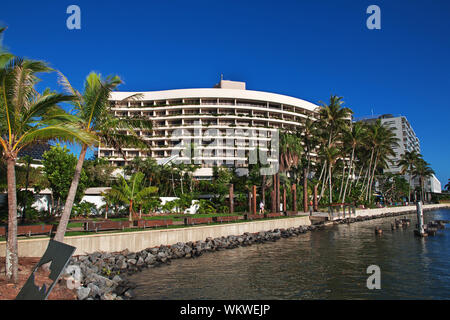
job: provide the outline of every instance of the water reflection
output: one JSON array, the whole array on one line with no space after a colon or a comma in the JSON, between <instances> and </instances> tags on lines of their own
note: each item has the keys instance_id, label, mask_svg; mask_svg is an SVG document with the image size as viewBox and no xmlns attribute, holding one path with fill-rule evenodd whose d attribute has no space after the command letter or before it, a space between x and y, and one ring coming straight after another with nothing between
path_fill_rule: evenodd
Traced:
<instances>
[{"instance_id":1,"label":"water reflection","mask_svg":"<svg viewBox=\"0 0 450 320\"><path fill-rule=\"evenodd\" d=\"M278 242L205 254L197 259L186 259L174 260L171 265L146 270L130 278L139 284L135 291L140 299L450 299L450 277L450 225L435 237L420 239L413 236L413 230L416 223L415 216L410 214L411 224L408 228L391 231L391 224L395 218L390 218L330 227L325 230L308 233L295 238L278 240ZM373 263L381 268L381 290L367 290L366 285L367 276L366 268ZM450 210L441 210L426 214L426 219L450 219ZM382 226L384 233L380 237L373 234L375 226Z\"/></svg>"}]
</instances>

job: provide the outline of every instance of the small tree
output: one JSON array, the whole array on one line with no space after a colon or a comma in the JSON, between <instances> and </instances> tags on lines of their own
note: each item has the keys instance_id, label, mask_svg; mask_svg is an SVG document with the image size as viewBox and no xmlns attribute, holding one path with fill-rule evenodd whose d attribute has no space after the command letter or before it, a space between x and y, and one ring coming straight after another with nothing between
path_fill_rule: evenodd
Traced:
<instances>
[{"instance_id":1,"label":"small tree","mask_svg":"<svg viewBox=\"0 0 450 320\"><path fill-rule=\"evenodd\" d=\"M77 163L77 159L66 146L62 147L58 144L56 146L52 146L49 151L46 151L43 155L43 170L49 182L52 193L52 214L58 214L61 208L61 203L67 197L71 183L71 180L75 171L75 167ZM87 176L83 170L81 174L79 187L75 196L76 201L80 201L86 188L88 180Z\"/></svg>"},{"instance_id":2,"label":"small tree","mask_svg":"<svg viewBox=\"0 0 450 320\"><path fill-rule=\"evenodd\" d=\"M224 206L226 205L225 200L229 190L229 185L232 179L232 172L228 168L222 167L213 167L213 193L214 191L213 201L217 207Z\"/></svg>"},{"instance_id":3,"label":"small tree","mask_svg":"<svg viewBox=\"0 0 450 320\"><path fill-rule=\"evenodd\" d=\"M145 212L152 213L157 211L161 204L161 200L156 196L152 196L154 197L150 197L143 206L143 209Z\"/></svg>"},{"instance_id":4,"label":"small tree","mask_svg":"<svg viewBox=\"0 0 450 320\"><path fill-rule=\"evenodd\" d=\"M102 158L96 158L92 160L86 160L83 165L83 170L86 174L88 178L88 187L100 187L111 186L112 181L115 180L111 176L113 172L116 168L107 160Z\"/></svg>"},{"instance_id":5,"label":"small tree","mask_svg":"<svg viewBox=\"0 0 450 320\"><path fill-rule=\"evenodd\" d=\"M150 199L151 195L157 192L158 188L156 187L144 187L144 173L138 172L133 174L129 180L130 181L126 181L124 177L120 177L118 184L114 185L107 193L111 197L116 199L129 206L129 222L133 221L134 205L143 206Z\"/></svg>"}]
</instances>

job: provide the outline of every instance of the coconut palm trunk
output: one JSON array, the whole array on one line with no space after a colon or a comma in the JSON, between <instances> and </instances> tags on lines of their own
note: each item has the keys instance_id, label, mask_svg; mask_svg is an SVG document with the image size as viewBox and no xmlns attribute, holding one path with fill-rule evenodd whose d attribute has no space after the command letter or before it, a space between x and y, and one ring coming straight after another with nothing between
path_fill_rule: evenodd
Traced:
<instances>
[{"instance_id":1,"label":"coconut palm trunk","mask_svg":"<svg viewBox=\"0 0 450 320\"><path fill-rule=\"evenodd\" d=\"M378 152L375 158L374 167L372 173L372 175L370 180L369 189L369 195L368 199L371 203L372 195L372 188L374 180L375 172L378 162Z\"/></svg>"},{"instance_id":2,"label":"coconut palm trunk","mask_svg":"<svg viewBox=\"0 0 450 320\"><path fill-rule=\"evenodd\" d=\"M352 151L352 152L350 164L348 174L346 181L342 198L342 202L344 203L346 198L346 193L349 181L352 171L352 170L354 171L353 165L354 157L354 153L355 149L353 146Z\"/></svg>"},{"instance_id":3,"label":"coconut palm trunk","mask_svg":"<svg viewBox=\"0 0 450 320\"><path fill-rule=\"evenodd\" d=\"M133 200L130 200L129 207L129 221L132 222L133 220Z\"/></svg>"},{"instance_id":4,"label":"coconut palm trunk","mask_svg":"<svg viewBox=\"0 0 450 320\"><path fill-rule=\"evenodd\" d=\"M355 179L357 180L353 179L355 178L351 179L348 190L347 195L351 196L350 195L353 187L353 185L357 186L359 177L357 178ZM354 178L355 176L356 178L356 162L354 165L353 171L352 169L353 173L352 174Z\"/></svg>"},{"instance_id":5,"label":"coconut palm trunk","mask_svg":"<svg viewBox=\"0 0 450 320\"><path fill-rule=\"evenodd\" d=\"M303 168L303 196L304 212L308 212L308 187L307 172L307 168Z\"/></svg>"},{"instance_id":6,"label":"coconut palm trunk","mask_svg":"<svg viewBox=\"0 0 450 320\"><path fill-rule=\"evenodd\" d=\"M264 205L265 205L266 201L265 197L266 185L266 175L262 175L262 179L261 194L261 198Z\"/></svg>"},{"instance_id":7,"label":"coconut palm trunk","mask_svg":"<svg viewBox=\"0 0 450 320\"><path fill-rule=\"evenodd\" d=\"M331 164L329 164L328 174L329 176L329 203L332 204L332 181L331 172L332 174L331 168Z\"/></svg>"},{"instance_id":8,"label":"coconut palm trunk","mask_svg":"<svg viewBox=\"0 0 450 320\"><path fill-rule=\"evenodd\" d=\"M322 184L321 189L321 190L318 201L320 202L321 198L322 199L325 189L324 185L325 186L327 179L327 173L326 168L327 161L325 161L323 168L323 179L321 183ZM319 182L321 178L319 176ZM321 176L322 178L322 173Z\"/></svg>"},{"instance_id":9,"label":"coconut palm trunk","mask_svg":"<svg viewBox=\"0 0 450 320\"><path fill-rule=\"evenodd\" d=\"M78 186L80 179L83 164L87 151L88 146L85 144L83 144L79 158L76 167L73 180L72 181L66 201L63 212L60 219L57 230L54 240L58 241L63 242L65 234L70 217L71 211L73 207Z\"/></svg>"},{"instance_id":10,"label":"coconut palm trunk","mask_svg":"<svg viewBox=\"0 0 450 320\"><path fill-rule=\"evenodd\" d=\"M346 168L346 164L344 160L342 175L340 190L338 200L341 199L342 193L344 188L345 174Z\"/></svg>"},{"instance_id":11,"label":"coconut palm trunk","mask_svg":"<svg viewBox=\"0 0 450 320\"><path fill-rule=\"evenodd\" d=\"M7 233L6 256L6 276L8 280L12 280L16 284L18 280L18 255L17 232L17 200L15 170L15 158L7 158L7 169L8 203L8 228Z\"/></svg>"},{"instance_id":12,"label":"coconut palm trunk","mask_svg":"<svg viewBox=\"0 0 450 320\"><path fill-rule=\"evenodd\" d=\"M32 158L28 156L25 157L27 168L26 168L25 187L25 191L23 203L22 217L21 220L22 224L25 224L26 218L26 213L28 198L29 177L31 161L32 161Z\"/></svg>"},{"instance_id":13,"label":"coconut palm trunk","mask_svg":"<svg viewBox=\"0 0 450 320\"><path fill-rule=\"evenodd\" d=\"M362 174L364 168L364 164L361 164L361 169L360 167L359 173L357 177L355 182L355 186L357 186L360 180L360 178ZM351 189L353 181L351 181L350 188ZM355 173L355 169L354 168L353 173ZM352 190L349 190L349 195L351 191Z\"/></svg>"},{"instance_id":14,"label":"coconut palm trunk","mask_svg":"<svg viewBox=\"0 0 450 320\"><path fill-rule=\"evenodd\" d=\"M364 184L366 181L366 175L367 177L367 184L365 189L366 193L365 200L367 201L368 196L368 192L370 180L370 174L372 165L374 150L374 148L372 148L371 155L369 163L368 172L367 170L365 178L363 182Z\"/></svg>"},{"instance_id":15,"label":"coconut palm trunk","mask_svg":"<svg viewBox=\"0 0 450 320\"><path fill-rule=\"evenodd\" d=\"M365 171L364 175L364 179L362 180L361 187L361 195L364 195L364 199L365 197L365 196L367 184L366 182L368 174L369 174L370 168L366 168Z\"/></svg>"},{"instance_id":16,"label":"coconut palm trunk","mask_svg":"<svg viewBox=\"0 0 450 320\"><path fill-rule=\"evenodd\" d=\"M411 176L412 178L412 173L410 170L409 175L409 183L408 188L409 186L408 202L411 202L411 184L412 180Z\"/></svg>"}]
</instances>

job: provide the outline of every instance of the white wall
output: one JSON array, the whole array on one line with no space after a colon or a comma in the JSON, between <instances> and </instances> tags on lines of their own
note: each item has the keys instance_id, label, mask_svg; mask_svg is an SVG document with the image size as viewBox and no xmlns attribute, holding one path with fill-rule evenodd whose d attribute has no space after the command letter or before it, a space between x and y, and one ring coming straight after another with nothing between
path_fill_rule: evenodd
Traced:
<instances>
[{"instance_id":1,"label":"white wall","mask_svg":"<svg viewBox=\"0 0 450 320\"><path fill-rule=\"evenodd\" d=\"M40 211L48 210L51 203L51 198L49 194L40 194L35 196L35 201L32 206L37 210ZM103 197L99 195L95 195L89 194L91 195L86 195L82 198L81 202L85 201L91 203L95 205L98 210L105 204ZM198 200L193 200L192 204L189 208L184 211L184 213L188 213L195 214L198 209L198 203L197 205ZM176 200L180 198L177 197L160 197L161 202L161 206L170 201ZM8 194L4 193L0 195L0 206L7 199L7 195Z\"/></svg>"}]
</instances>

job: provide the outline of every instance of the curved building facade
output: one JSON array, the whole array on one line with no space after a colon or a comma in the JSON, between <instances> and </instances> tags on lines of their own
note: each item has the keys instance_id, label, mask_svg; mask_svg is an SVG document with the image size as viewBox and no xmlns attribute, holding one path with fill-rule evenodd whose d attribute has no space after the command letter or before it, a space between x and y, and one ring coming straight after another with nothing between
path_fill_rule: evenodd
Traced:
<instances>
[{"instance_id":1,"label":"curved building facade","mask_svg":"<svg viewBox=\"0 0 450 320\"><path fill-rule=\"evenodd\" d=\"M297 98L266 92L246 90L244 82L227 81L223 80L213 88L199 89L186 89L144 92L113 92L110 98L115 116L120 117L143 116L153 123L152 131L139 130L137 133L150 141L151 150L142 150L124 147L126 159L122 157L118 151L104 145L99 146L98 156L107 159L116 165L121 166L136 156L154 158L160 162L170 158L187 163L201 164L202 167L211 167L217 165L225 165L245 167L257 157L258 161L264 152L268 155L266 160L269 164L278 163L278 154L274 144L280 130L291 131L303 126L307 118L316 119L318 106L312 103Z\"/></svg>"}]
</instances>

